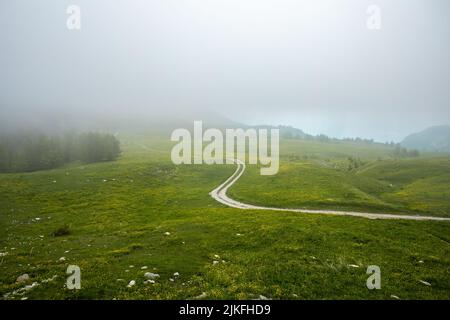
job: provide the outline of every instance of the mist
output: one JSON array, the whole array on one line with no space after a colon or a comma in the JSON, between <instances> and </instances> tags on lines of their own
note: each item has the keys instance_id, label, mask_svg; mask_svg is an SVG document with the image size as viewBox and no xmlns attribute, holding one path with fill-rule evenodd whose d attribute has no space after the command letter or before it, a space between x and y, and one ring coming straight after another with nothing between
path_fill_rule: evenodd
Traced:
<instances>
[{"instance_id":1,"label":"mist","mask_svg":"<svg viewBox=\"0 0 450 320\"><path fill-rule=\"evenodd\" d=\"M117 122L139 119L140 123L159 123L184 118L203 120L214 115L247 124L292 125L312 134L322 133L335 137L355 137L372 138L378 141L399 141L409 134L433 125L450 124L450 21L447 17L450 5L446 0L398 0L394 1L336 0L307 1L279 0L176 1L172 0L70 1L17 1L0 2L0 114L2 126L14 127L29 123L64 126L74 120L89 127L108 120ZM81 30L67 29L67 7L74 4L81 8ZM374 4L381 8L381 30L367 29L367 7Z\"/></svg>"}]
</instances>

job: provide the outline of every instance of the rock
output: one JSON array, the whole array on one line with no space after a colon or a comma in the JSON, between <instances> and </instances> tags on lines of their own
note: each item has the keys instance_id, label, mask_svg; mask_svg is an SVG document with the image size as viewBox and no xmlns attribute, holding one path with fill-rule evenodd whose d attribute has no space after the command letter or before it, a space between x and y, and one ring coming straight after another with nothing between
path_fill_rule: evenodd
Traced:
<instances>
[{"instance_id":1,"label":"rock","mask_svg":"<svg viewBox=\"0 0 450 320\"><path fill-rule=\"evenodd\" d=\"M37 282L34 282L30 285L26 285L23 289L26 291L28 291L39 285Z\"/></svg>"},{"instance_id":2,"label":"rock","mask_svg":"<svg viewBox=\"0 0 450 320\"><path fill-rule=\"evenodd\" d=\"M149 279L153 280L160 277L160 275L155 273L147 272L144 274L144 278L145 276L148 280Z\"/></svg>"},{"instance_id":3,"label":"rock","mask_svg":"<svg viewBox=\"0 0 450 320\"><path fill-rule=\"evenodd\" d=\"M169 278L170 283L171 282L172 282L176 281L172 278Z\"/></svg>"},{"instance_id":4,"label":"rock","mask_svg":"<svg viewBox=\"0 0 450 320\"><path fill-rule=\"evenodd\" d=\"M28 274L24 274L22 275L18 277L17 276L16 282L19 283L24 282L29 280L30 278Z\"/></svg>"},{"instance_id":5,"label":"rock","mask_svg":"<svg viewBox=\"0 0 450 320\"><path fill-rule=\"evenodd\" d=\"M173 275L174 277L178 277L179 275L178 271L177 273L176 271Z\"/></svg>"},{"instance_id":6,"label":"rock","mask_svg":"<svg viewBox=\"0 0 450 320\"><path fill-rule=\"evenodd\" d=\"M425 262L421 260L418 262L421 263L421 264Z\"/></svg>"},{"instance_id":7,"label":"rock","mask_svg":"<svg viewBox=\"0 0 450 320\"><path fill-rule=\"evenodd\" d=\"M164 235L169 236L170 234L170 232L165 232Z\"/></svg>"},{"instance_id":8,"label":"rock","mask_svg":"<svg viewBox=\"0 0 450 320\"><path fill-rule=\"evenodd\" d=\"M216 254L215 256L214 254L214 258L219 259L220 259L220 256Z\"/></svg>"},{"instance_id":9,"label":"rock","mask_svg":"<svg viewBox=\"0 0 450 320\"><path fill-rule=\"evenodd\" d=\"M62 257L58 260L61 261L65 261L67 259L64 257Z\"/></svg>"},{"instance_id":10,"label":"rock","mask_svg":"<svg viewBox=\"0 0 450 320\"><path fill-rule=\"evenodd\" d=\"M207 297L207 294L204 292L201 293L201 294L193 298L194 299L203 299Z\"/></svg>"},{"instance_id":11,"label":"rock","mask_svg":"<svg viewBox=\"0 0 450 320\"><path fill-rule=\"evenodd\" d=\"M239 233L237 233L236 236L241 236L241 234Z\"/></svg>"},{"instance_id":12,"label":"rock","mask_svg":"<svg viewBox=\"0 0 450 320\"><path fill-rule=\"evenodd\" d=\"M147 266L140 267L142 268L140 269L144 270L148 268Z\"/></svg>"},{"instance_id":13,"label":"rock","mask_svg":"<svg viewBox=\"0 0 450 320\"><path fill-rule=\"evenodd\" d=\"M130 288L136 284L136 281L135 280L131 280L127 286L129 288Z\"/></svg>"},{"instance_id":14,"label":"rock","mask_svg":"<svg viewBox=\"0 0 450 320\"><path fill-rule=\"evenodd\" d=\"M148 283L153 284L156 282L153 280L149 280L151 279L144 281L144 284L150 284Z\"/></svg>"},{"instance_id":15,"label":"rock","mask_svg":"<svg viewBox=\"0 0 450 320\"><path fill-rule=\"evenodd\" d=\"M213 265L215 265L219 264L219 261L214 260L213 263Z\"/></svg>"},{"instance_id":16,"label":"rock","mask_svg":"<svg viewBox=\"0 0 450 320\"><path fill-rule=\"evenodd\" d=\"M52 281L58 277L59 276L55 275L51 278L50 278L42 280L42 283L47 283Z\"/></svg>"},{"instance_id":17,"label":"rock","mask_svg":"<svg viewBox=\"0 0 450 320\"><path fill-rule=\"evenodd\" d=\"M429 282L421 280L419 280L419 282L427 286L431 286L431 284Z\"/></svg>"}]
</instances>

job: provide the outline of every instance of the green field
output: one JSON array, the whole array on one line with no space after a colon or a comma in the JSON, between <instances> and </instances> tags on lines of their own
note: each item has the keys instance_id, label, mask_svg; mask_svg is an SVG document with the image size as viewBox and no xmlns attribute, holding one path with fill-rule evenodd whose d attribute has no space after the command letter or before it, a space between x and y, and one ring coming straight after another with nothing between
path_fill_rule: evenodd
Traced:
<instances>
[{"instance_id":1,"label":"green field","mask_svg":"<svg viewBox=\"0 0 450 320\"><path fill-rule=\"evenodd\" d=\"M228 208L215 201L207 194L234 172L233 165L173 165L170 159L170 145L168 137L122 137L123 154L118 161L93 164L74 163L59 169L29 173L0 174L0 252L5 253L0 259L0 295L9 299L187 299L204 294L205 299L254 299L262 295L271 299L392 299L391 294L403 299L450 299L450 222L374 220L352 217L313 215L284 212L243 210ZM248 203L298 208L360 209L368 212L421 214L450 217L450 157L427 155L409 159L393 159L389 148L378 145L359 145L348 143L321 143L313 141L281 140L280 172L274 176L260 176L256 167L249 166L243 177L230 189L230 196ZM70 263L81 267L82 290L65 289L66 269ZM381 269L382 289L369 291L366 286L366 267L377 264ZM161 276L154 284L144 284L144 272L155 272ZM20 295L10 293L32 283L40 284ZM26 272L32 278L26 283L16 283L16 278ZM57 237L52 234L61 227L68 227L69 234ZM349 156L358 159L358 167L349 167ZM131 280L137 281L135 287L126 287ZM53 281L43 281L57 275Z\"/></svg>"},{"instance_id":2,"label":"green field","mask_svg":"<svg viewBox=\"0 0 450 320\"><path fill-rule=\"evenodd\" d=\"M450 216L450 157L434 156L428 155L416 158L400 159L393 159L390 148L375 146L357 146L347 143L322 143L293 140L287 140L282 144L281 157L282 165L278 174L273 176L261 176L258 168L249 166L246 173L230 191L230 195L235 199L260 205L278 207L326 209L359 210L367 212L400 213L408 213L447 217ZM349 157L358 160L358 168L349 168Z\"/></svg>"}]
</instances>

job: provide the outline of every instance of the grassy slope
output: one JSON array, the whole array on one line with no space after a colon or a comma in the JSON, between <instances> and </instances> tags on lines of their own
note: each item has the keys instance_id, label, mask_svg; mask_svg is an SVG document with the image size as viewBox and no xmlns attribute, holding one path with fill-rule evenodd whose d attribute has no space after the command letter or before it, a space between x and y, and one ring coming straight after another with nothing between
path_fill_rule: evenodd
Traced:
<instances>
[{"instance_id":1,"label":"grassy slope","mask_svg":"<svg viewBox=\"0 0 450 320\"><path fill-rule=\"evenodd\" d=\"M89 165L75 164L61 169L23 174L0 174L0 252L9 252L0 261L0 295L23 286L15 283L15 278L24 273L30 274L33 282L59 275L55 281L38 286L24 295L29 298L123 298L189 298L206 291L208 298L252 298L260 294L273 298L363 298L372 299L389 298L391 294L404 298L450 298L450 223L403 221L379 221L357 218L322 216L287 213L242 211L221 206L208 196L208 192L234 171L234 166L172 166L168 156L169 145L162 139L136 140L124 144L125 154L118 162ZM269 195L278 192L278 180L288 183L297 179L294 173L301 168L302 176L305 168L312 168L309 186L314 187L317 173L324 182L314 193L324 192L338 204L344 200L340 186L333 184L345 174L336 169L325 170L326 166L342 167L345 163L344 149L359 153L354 147L338 148L332 145L309 145L297 152L295 142L287 141L283 146L283 160L280 174L273 178L254 177L251 169L234 188L233 192L243 187L257 192L262 179L273 179L272 184L264 186ZM82 290L72 291L63 289L67 264L78 264L82 271ZM370 291L365 286L367 265L380 265L382 272L382 290ZM379 169L377 163L368 163L349 178L348 183L359 182L360 175L372 182ZM373 195L374 209L401 205L402 201ZM162 276L155 285L143 284L143 273L155 269ZM275 197L267 198L248 193L243 195L250 201L277 204ZM388 157L383 150L368 149L360 152L367 158ZM68 223L72 234L62 237L52 237L51 232ZM295 193L285 199L293 206L304 202L302 197ZM359 194L360 186L353 186L361 204L367 193ZM181 275L174 283L168 280L175 271ZM387 171L386 181L401 181L398 176L389 176ZM384 187L387 182L379 181L370 188ZM131 279L138 283L132 288L125 287ZM227 261L213 267L212 260ZM419 280L429 281L433 286L424 286ZM358 264L361 268L351 268L348 264ZM444 207L448 197L443 196L444 203L437 206ZM321 203L317 197L309 204ZM352 201L342 206L354 207ZM305 161L302 152L310 155ZM148 270L141 270L141 266L148 266ZM63 255L67 261L58 261Z\"/></svg>"},{"instance_id":2,"label":"grassy slope","mask_svg":"<svg viewBox=\"0 0 450 320\"><path fill-rule=\"evenodd\" d=\"M428 155L423 157L397 160L391 158L391 149L377 146L367 147L346 143L329 144L291 140L284 143L279 174L272 176L261 176L258 168L249 166L247 174L242 177L238 184L230 190L230 195L234 198L256 204L280 207L305 208L322 208L356 210L368 212L413 213L440 216L450 216L450 157L432 157ZM362 160L362 165L356 169L348 170L349 156Z\"/></svg>"}]
</instances>

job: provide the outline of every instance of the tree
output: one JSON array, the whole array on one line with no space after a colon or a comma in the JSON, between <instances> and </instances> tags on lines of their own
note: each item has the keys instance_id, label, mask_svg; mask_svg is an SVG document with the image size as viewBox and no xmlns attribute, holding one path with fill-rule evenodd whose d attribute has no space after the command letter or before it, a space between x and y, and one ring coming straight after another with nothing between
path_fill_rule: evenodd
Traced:
<instances>
[{"instance_id":1,"label":"tree","mask_svg":"<svg viewBox=\"0 0 450 320\"><path fill-rule=\"evenodd\" d=\"M24 132L13 134L0 136L0 172L32 171L55 168L62 165L76 160L80 160L86 162L109 161L115 160L121 154L119 142L113 135L98 133L88 133L79 135L71 134L49 136L33 132Z\"/></svg>"}]
</instances>

